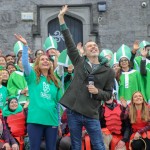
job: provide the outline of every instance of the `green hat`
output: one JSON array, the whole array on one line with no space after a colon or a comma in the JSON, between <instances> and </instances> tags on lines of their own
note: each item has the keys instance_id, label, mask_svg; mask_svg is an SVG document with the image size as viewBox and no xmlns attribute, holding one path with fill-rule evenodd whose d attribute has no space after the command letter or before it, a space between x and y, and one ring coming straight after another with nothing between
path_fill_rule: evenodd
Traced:
<instances>
[{"instance_id":1,"label":"green hat","mask_svg":"<svg viewBox=\"0 0 150 150\"><path fill-rule=\"evenodd\" d=\"M23 50L23 43L19 41L17 41L14 46L14 52L17 57L19 51Z\"/></svg>"},{"instance_id":2,"label":"green hat","mask_svg":"<svg viewBox=\"0 0 150 150\"><path fill-rule=\"evenodd\" d=\"M67 54L67 49L66 49L64 50L60 53L60 54L58 58L58 64L63 66L66 67L67 67L72 64L70 59L68 55Z\"/></svg>"},{"instance_id":3,"label":"green hat","mask_svg":"<svg viewBox=\"0 0 150 150\"><path fill-rule=\"evenodd\" d=\"M100 54L100 56L106 57L104 56L111 55L113 58L113 52L112 51L108 49L106 49L102 50L102 52Z\"/></svg>"},{"instance_id":4,"label":"green hat","mask_svg":"<svg viewBox=\"0 0 150 150\"><path fill-rule=\"evenodd\" d=\"M117 59L119 62L121 58L124 57L126 57L129 61L131 58L131 49L126 45L124 44L117 50L116 55Z\"/></svg>"},{"instance_id":5,"label":"green hat","mask_svg":"<svg viewBox=\"0 0 150 150\"><path fill-rule=\"evenodd\" d=\"M142 41L139 45L139 47L143 49L145 46L149 45L150 47L150 42L144 41Z\"/></svg>"},{"instance_id":6,"label":"green hat","mask_svg":"<svg viewBox=\"0 0 150 150\"><path fill-rule=\"evenodd\" d=\"M113 55L112 59L110 61L110 66L113 67L114 65L119 63L116 57L116 51Z\"/></svg>"},{"instance_id":7,"label":"green hat","mask_svg":"<svg viewBox=\"0 0 150 150\"><path fill-rule=\"evenodd\" d=\"M45 51L46 51L53 48L56 49L58 48L57 42L52 36L48 36L50 37L47 37L44 43L43 47Z\"/></svg>"}]
</instances>

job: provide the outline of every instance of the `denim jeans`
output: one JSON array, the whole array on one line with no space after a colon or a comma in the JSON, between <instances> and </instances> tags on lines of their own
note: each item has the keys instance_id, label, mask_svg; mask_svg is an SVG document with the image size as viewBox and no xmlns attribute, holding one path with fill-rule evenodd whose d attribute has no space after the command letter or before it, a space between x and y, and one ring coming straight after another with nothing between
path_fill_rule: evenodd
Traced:
<instances>
[{"instance_id":1,"label":"denim jeans","mask_svg":"<svg viewBox=\"0 0 150 150\"><path fill-rule=\"evenodd\" d=\"M72 150L81 150L82 132L82 127L84 126L89 134L92 145L93 150L105 150L105 145L104 147L103 139L101 131L100 122L99 120L90 118L82 115L81 114L76 112L69 109L67 109L67 112L68 124L71 135L71 144Z\"/></svg>"},{"instance_id":2,"label":"denim jeans","mask_svg":"<svg viewBox=\"0 0 150 150\"><path fill-rule=\"evenodd\" d=\"M27 129L29 138L30 146L30 150L40 150L40 146L42 141L42 137L44 136L46 145L46 150L56 150L56 145L57 135L58 127L54 127L45 125L30 123L27 124Z\"/></svg>"}]
</instances>

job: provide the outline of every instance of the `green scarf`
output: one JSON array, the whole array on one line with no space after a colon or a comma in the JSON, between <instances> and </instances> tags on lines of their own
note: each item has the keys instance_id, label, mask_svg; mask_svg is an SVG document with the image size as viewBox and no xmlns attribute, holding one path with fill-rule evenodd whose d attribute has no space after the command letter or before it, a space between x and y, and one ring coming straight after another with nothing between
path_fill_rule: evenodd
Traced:
<instances>
[{"instance_id":1,"label":"green scarf","mask_svg":"<svg viewBox=\"0 0 150 150\"><path fill-rule=\"evenodd\" d=\"M6 117L11 115L16 114L22 111L23 109L21 105L19 103L18 106L16 110L15 111L11 111L8 109L8 105L5 106L2 112L3 116Z\"/></svg>"}]
</instances>

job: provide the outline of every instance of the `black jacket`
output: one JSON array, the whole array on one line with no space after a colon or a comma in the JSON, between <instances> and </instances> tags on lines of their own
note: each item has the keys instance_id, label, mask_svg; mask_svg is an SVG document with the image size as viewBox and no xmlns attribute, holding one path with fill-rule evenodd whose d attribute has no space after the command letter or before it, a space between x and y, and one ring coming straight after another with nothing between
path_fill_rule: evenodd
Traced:
<instances>
[{"instance_id":1,"label":"black jacket","mask_svg":"<svg viewBox=\"0 0 150 150\"><path fill-rule=\"evenodd\" d=\"M105 101L110 99L111 97L114 84L114 76L115 76L114 72L105 62L106 59L99 58L100 63L98 67L93 72L91 67L88 63L86 57L81 57L78 52L78 51L69 31L69 29L66 29L62 31L62 33L64 37L68 55L70 58L74 67L74 77L69 87L65 93L60 101L61 104L68 108L88 117L92 118L99 119L98 107L99 108L103 99ZM99 92L91 98L87 88L88 82L88 77L90 74L94 76L94 83L95 87L99 89Z\"/></svg>"}]
</instances>

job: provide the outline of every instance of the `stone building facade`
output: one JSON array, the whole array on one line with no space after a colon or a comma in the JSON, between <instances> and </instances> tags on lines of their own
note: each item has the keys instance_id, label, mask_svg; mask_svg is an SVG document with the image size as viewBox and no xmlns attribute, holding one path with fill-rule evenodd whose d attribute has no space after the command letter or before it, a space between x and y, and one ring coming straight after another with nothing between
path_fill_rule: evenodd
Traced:
<instances>
[{"instance_id":1,"label":"stone building facade","mask_svg":"<svg viewBox=\"0 0 150 150\"><path fill-rule=\"evenodd\" d=\"M83 43L90 39L94 40L98 43L101 48L107 48L116 51L122 44L126 44L132 48L133 41L137 39L140 41L145 40L150 41L150 0L106 0L106 12L98 12L97 7L97 3L105 0L0 0L0 49L2 49L3 53L7 54L11 51L13 51L13 46L16 41L14 37L14 33L20 34L26 38L28 42L30 48L34 51L37 49L42 48L43 43L45 39L48 35L49 26L49 22L56 18L59 11L62 5L67 4L69 5L69 10L67 15L81 21L83 29L83 39L82 41ZM33 15L33 18L24 18L29 16L23 16L23 13ZM143 7L143 2L145 2L147 6ZM61 38L61 35L58 36Z\"/></svg>"}]
</instances>

